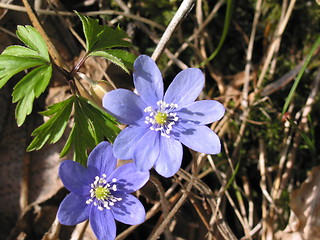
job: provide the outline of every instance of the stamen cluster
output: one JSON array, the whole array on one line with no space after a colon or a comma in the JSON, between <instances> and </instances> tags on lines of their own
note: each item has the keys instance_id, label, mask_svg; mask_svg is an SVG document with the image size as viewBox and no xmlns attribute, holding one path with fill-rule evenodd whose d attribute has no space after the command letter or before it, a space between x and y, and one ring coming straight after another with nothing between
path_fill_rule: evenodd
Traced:
<instances>
[{"instance_id":1,"label":"stamen cluster","mask_svg":"<svg viewBox=\"0 0 320 240\"><path fill-rule=\"evenodd\" d=\"M145 116L145 123L147 124L151 124L150 129L150 130L161 131L161 136L165 137L170 138L170 133L172 129L172 126L177 122L179 118L178 118L177 114L172 112L173 110L178 108L178 105L173 103L169 104L161 100L157 102L158 109L154 110L152 106L150 106L144 109L144 112L149 112L149 116Z\"/></svg>"},{"instance_id":2,"label":"stamen cluster","mask_svg":"<svg viewBox=\"0 0 320 240\"><path fill-rule=\"evenodd\" d=\"M93 203L95 207L96 205L99 210L110 209L110 206L113 206L115 202L117 202L122 200L122 198L118 198L113 196L111 192L112 191L117 191L116 179L114 178L112 179L112 183L108 183L106 179L106 174L102 174L102 177L97 176L95 177L95 181L91 184L91 188L90 193L91 198L86 201L86 205L87 204Z\"/></svg>"}]
</instances>

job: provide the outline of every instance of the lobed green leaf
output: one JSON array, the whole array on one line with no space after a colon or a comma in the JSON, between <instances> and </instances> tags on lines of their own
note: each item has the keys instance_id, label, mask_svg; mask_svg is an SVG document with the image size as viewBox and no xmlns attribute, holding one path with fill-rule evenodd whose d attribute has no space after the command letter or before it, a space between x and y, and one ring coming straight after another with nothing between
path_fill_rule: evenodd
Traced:
<instances>
[{"instance_id":1,"label":"lobed green leaf","mask_svg":"<svg viewBox=\"0 0 320 240\"><path fill-rule=\"evenodd\" d=\"M43 65L34 69L22 78L15 86L12 94L13 98L13 102L18 102L15 112L18 126L21 126L25 120L26 116L30 114L32 110L34 99L39 97L43 93L50 81L52 74L52 65Z\"/></svg>"},{"instance_id":2,"label":"lobed green leaf","mask_svg":"<svg viewBox=\"0 0 320 240\"><path fill-rule=\"evenodd\" d=\"M61 107L62 109L65 103L65 101L62 102L59 102L54 104L47 107L47 110L40 112L39 112L41 115L49 117L53 115L57 112L61 110Z\"/></svg>"},{"instance_id":3,"label":"lobed green leaf","mask_svg":"<svg viewBox=\"0 0 320 240\"><path fill-rule=\"evenodd\" d=\"M102 57L108 60L122 68L125 71L129 74L130 73L129 70L133 70L133 64L136 58L137 57L133 54L123 50L117 49L107 49L109 50L99 51L95 51L89 54L89 56L95 56Z\"/></svg>"},{"instance_id":4,"label":"lobed green leaf","mask_svg":"<svg viewBox=\"0 0 320 240\"><path fill-rule=\"evenodd\" d=\"M40 33L34 28L31 26L23 26L19 25L17 28L16 34L21 41L31 49L37 52L46 62L50 62L50 59L46 44Z\"/></svg>"},{"instance_id":5,"label":"lobed green leaf","mask_svg":"<svg viewBox=\"0 0 320 240\"><path fill-rule=\"evenodd\" d=\"M68 99L62 102L57 103L49 107L50 110L54 109L56 111L52 111L53 116L46 122L32 132L32 136L36 136L35 137L28 147L27 151L37 150L43 147L46 142L53 143L57 142L61 138L66 127L71 113L72 107L75 99L74 95Z\"/></svg>"},{"instance_id":6,"label":"lobed green leaf","mask_svg":"<svg viewBox=\"0 0 320 240\"><path fill-rule=\"evenodd\" d=\"M130 47L133 45L125 39L128 38L126 32L119 28L113 29L108 26L99 25L98 21L97 19L93 19L76 12L82 22L84 34L86 39L86 49L88 53L95 51L104 50L108 48L119 47Z\"/></svg>"},{"instance_id":7,"label":"lobed green leaf","mask_svg":"<svg viewBox=\"0 0 320 240\"><path fill-rule=\"evenodd\" d=\"M81 163L81 164L85 165L88 156L87 149L93 149L97 144L94 138L91 133L89 121L86 117L77 98L74 105L75 109L74 124L70 134L63 149L60 154L60 157L63 157L72 147L74 151L74 160Z\"/></svg>"},{"instance_id":8,"label":"lobed green leaf","mask_svg":"<svg viewBox=\"0 0 320 240\"><path fill-rule=\"evenodd\" d=\"M25 120L26 116L31 113L33 106L34 99L39 97L45 90L52 76L52 67L50 63L50 59L46 44L39 32L34 28L30 26L18 26L16 33L19 38L28 47L20 46L10 46L5 49L0 56L0 89L4 86L11 77L20 72L27 69L37 67L23 77L16 85L12 94L13 98L13 102L18 102L15 113L18 126L21 126Z\"/></svg>"},{"instance_id":9,"label":"lobed green leaf","mask_svg":"<svg viewBox=\"0 0 320 240\"><path fill-rule=\"evenodd\" d=\"M27 69L45 64L46 63L42 60L29 58L27 57L23 57L7 55L0 55L0 88L2 88L7 82L11 77L20 72Z\"/></svg>"},{"instance_id":10,"label":"lobed green leaf","mask_svg":"<svg viewBox=\"0 0 320 240\"><path fill-rule=\"evenodd\" d=\"M17 45L13 45L6 48L2 53L4 55L18 56L20 57L33 58L41 60L45 62L47 62L38 52L27 47Z\"/></svg>"},{"instance_id":11,"label":"lobed green leaf","mask_svg":"<svg viewBox=\"0 0 320 240\"><path fill-rule=\"evenodd\" d=\"M60 158L61 157L65 156L68 151L73 147L74 151L74 160L86 165L87 157L88 157L87 152L88 149L93 149L98 143L102 141L106 138L112 143L120 131L120 130L117 126L115 119L102 110L96 105L87 99L80 96L77 96L74 104L75 108L74 119L74 125L63 149L60 154Z\"/></svg>"}]
</instances>

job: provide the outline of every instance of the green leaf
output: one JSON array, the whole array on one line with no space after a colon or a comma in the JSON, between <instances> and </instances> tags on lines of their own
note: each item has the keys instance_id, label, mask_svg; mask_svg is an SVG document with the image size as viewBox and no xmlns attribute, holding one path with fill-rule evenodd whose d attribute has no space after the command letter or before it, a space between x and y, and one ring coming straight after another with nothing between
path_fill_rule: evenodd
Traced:
<instances>
[{"instance_id":1,"label":"green leaf","mask_svg":"<svg viewBox=\"0 0 320 240\"><path fill-rule=\"evenodd\" d=\"M60 154L60 157L63 157L72 147L74 151L74 160L81 163L81 164L86 165L87 157L88 157L87 153L87 149L93 149L97 144L93 136L92 137L89 121L86 117L78 100L78 98L74 105L75 109L74 124L70 134L64 147Z\"/></svg>"},{"instance_id":2,"label":"green leaf","mask_svg":"<svg viewBox=\"0 0 320 240\"><path fill-rule=\"evenodd\" d=\"M93 149L98 143L102 141L106 138L112 143L120 131L114 118L109 115L104 111L94 104L87 99L77 95L74 105L75 112L74 115L74 124L70 134L66 143L63 149L60 154L60 158L61 157L65 156L68 151L73 147L74 151L74 160L79 162L84 165L86 165L87 157L88 157L87 152L88 149Z\"/></svg>"},{"instance_id":3,"label":"green leaf","mask_svg":"<svg viewBox=\"0 0 320 240\"><path fill-rule=\"evenodd\" d=\"M41 149L45 143L55 143L60 139L67 125L73 107L74 105L74 123L69 136L60 154L61 157L65 156L73 147L74 153L74 160L86 165L87 157L87 151L94 148L97 144L106 139L113 142L120 131L114 118L109 115L89 100L75 95L64 101L50 106L46 111L40 113L45 116L53 115L49 120L33 131L32 136L36 136L26 150L31 151Z\"/></svg>"},{"instance_id":4,"label":"green leaf","mask_svg":"<svg viewBox=\"0 0 320 240\"><path fill-rule=\"evenodd\" d=\"M291 102L296 90L301 79L313 55L316 51L320 45L320 34L317 39L313 45L312 46L310 51L309 51L305 61L302 67L299 72L297 77L296 77L292 87L287 97L284 105L282 111L282 115L284 115L288 108L290 103Z\"/></svg>"},{"instance_id":5,"label":"green leaf","mask_svg":"<svg viewBox=\"0 0 320 240\"><path fill-rule=\"evenodd\" d=\"M5 49L0 56L0 89L4 86L11 77L20 72L27 69L37 67L23 77L14 88L13 95L13 102L18 102L15 112L18 126L20 126L24 123L26 116L31 113L33 106L34 99L39 97L45 90L52 76L52 67L50 63L50 59L46 44L38 31L34 28L30 26L18 26L16 33L20 40L27 45L27 47L21 46L10 46Z\"/></svg>"},{"instance_id":6,"label":"green leaf","mask_svg":"<svg viewBox=\"0 0 320 240\"><path fill-rule=\"evenodd\" d=\"M53 143L57 142L61 137L67 125L75 98L74 95L68 99L62 102L60 102L48 107L50 110L45 111L43 115L46 115L49 111L54 115L46 122L32 132L32 136L36 136L35 137L28 147L27 151L37 150L43 147L46 142Z\"/></svg>"},{"instance_id":7,"label":"green leaf","mask_svg":"<svg viewBox=\"0 0 320 240\"><path fill-rule=\"evenodd\" d=\"M203 67L204 66L214 59L215 57L219 52L226 38L232 18L233 8L234 4L234 0L227 0L227 5L224 24L222 35L221 37L218 45L214 52L204 61L199 64L199 67Z\"/></svg>"},{"instance_id":8,"label":"green leaf","mask_svg":"<svg viewBox=\"0 0 320 240\"><path fill-rule=\"evenodd\" d=\"M25 120L26 116L30 114L32 110L34 99L39 97L46 88L51 78L52 74L52 65L44 65L36 68L26 75L15 85L14 90L12 94L13 98L13 102L18 102L15 113L16 113L16 117L18 126L21 126Z\"/></svg>"},{"instance_id":9,"label":"green leaf","mask_svg":"<svg viewBox=\"0 0 320 240\"><path fill-rule=\"evenodd\" d=\"M81 100L83 105L82 106L83 110L92 123L95 129L94 133L96 137L97 143L101 142L104 138L107 138L112 144L119 133L120 131L121 130L117 127L118 123L115 118L110 115L103 110L98 106L92 102L85 98L81 97L80 98Z\"/></svg>"},{"instance_id":10,"label":"green leaf","mask_svg":"<svg viewBox=\"0 0 320 240\"><path fill-rule=\"evenodd\" d=\"M40 33L34 28L31 26L26 25L28 26L18 26L17 29L16 34L21 41L31 49L39 53L39 56L41 56L45 62L50 62L50 59L46 44Z\"/></svg>"},{"instance_id":11,"label":"green leaf","mask_svg":"<svg viewBox=\"0 0 320 240\"><path fill-rule=\"evenodd\" d=\"M39 54L40 53L29 48L22 46L14 45L16 46L10 46L5 49L2 54L5 55L18 56L20 57L33 58L41 60L44 62L48 62Z\"/></svg>"},{"instance_id":12,"label":"green leaf","mask_svg":"<svg viewBox=\"0 0 320 240\"><path fill-rule=\"evenodd\" d=\"M291 119L287 117L286 119L290 122L291 126L298 132L305 142L306 146L307 144L307 149L311 151L315 151L316 150L315 145L311 138L304 132L300 129L298 125Z\"/></svg>"},{"instance_id":13,"label":"green leaf","mask_svg":"<svg viewBox=\"0 0 320 240\"><path fill-rule=\"evenodd\" d=\"M29 68L39 66L44 64L45 62L42 60L34 59L26 57L22 57L7 55L0 55L0 88L2 88L7 82L11 77L20 72Z\"/></svg>"},{"instance_id":14,"label":"green leaf","mask_svg":"<svg viewBox=\"0 0 320 240\"><path fill-rule=\"evenodd\" d=\"M103 50L108 48L119 47L129 47L133 45L124 39L128 38L128 37L125 31L121 30L120 28L114 29L108 26L103 26L99 24L97 19L93 19L76 12L82 22L84 34L86 39L86 49L88 53L95 51Z\"/></svg>"},{"instance_id":15,"label":"green leaf","mask_svg":"<svg viewBox=\"0 0 320 240\"><path fill-rule=\"evenodd\" d=\"M89 54L89 56L95 56L102 57L108 60L122 68L125 71L129 74L130 72L128 71L133 69L133 64L136 58L136 56L135 55L123 50L115 49L107 49L109 50L99 51L95 51Z\"/></svg>"},{"instance_id":16,"label":"green leaf","mask_svg":"<svg viewBox=\"0 0 320 240\"><path fill-rule=\"evenodd\" d=\"M49 117L53 115L57 112L60 111L60 110L63 105L61 107L61 103L62 102L51 105L47 107L47 110L40 112L39 112L41 115Z\"/></svg>"}]
</instances>

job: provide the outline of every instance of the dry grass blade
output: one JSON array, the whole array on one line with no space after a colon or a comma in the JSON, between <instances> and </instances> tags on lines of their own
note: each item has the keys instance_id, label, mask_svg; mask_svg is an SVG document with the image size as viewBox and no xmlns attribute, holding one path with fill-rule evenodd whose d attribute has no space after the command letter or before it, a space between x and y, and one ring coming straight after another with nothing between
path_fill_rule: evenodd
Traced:
<instances>
[{"instance_id":1,"label":"dry grass blade","mask_svg":"<svg viewBox=\"0 0 320 240\"><path fill-rule=\"evenodd\" d=\"M96 16L101 14L112 15L120 15L148 24L157 28L161 30L165 30L165 27L160 24L157 23L146 18L141 17L133 14L112 10L102 10L100 11L92 11L84 13L87 16ZM38 14L49 15L58 15L56 14L63 16L75 16L77 15L73 12L65 11L55 11L41 9L37 11ZM27 12L26 8L21 6L11 4L1 3L0 2L0 7L6 9L23 12Z\"/></svg>"},{"instance_id":2,"label":"dry grass blade","mask_svg":"<svg viewBox=\"0 0 320 240\"><path fill-rule=\"evenodd\" d=\"M160 56L160 55L164 50L166 44L168 43L177 27L184 18L191 10L194 4L195 0L184 0L166 29L164 33L152 55L151 57L155 62Z\"/></svg>"},{"instance_id":3,"label":"dry grass blade","mask_svg":"<svg viewBox=\"0 0 320 240\"><path fill-rule=\"evenodd\" d=\"M187 172L181 169L178 173L178 175L190 183L192 181L195 188L200 191L201 195L205 197L209 205L212 212L213 213L217 212L217 215L215 215L215 222L217 225L218 230L220 234L225 238L222 239L227 239L231 240L233 239L237 239L228 225L225 221L222 214L219 209L217 204L213 197L214 195L209 187L200 180L196 178L195 178Z\"/></svg>"},{"instance_id":4,"label":"dry grass blade","mask_svg":"<svg viewBox=\"0 0 320 240\"><path fill-rule=\"evenodd\" d=\"M279 22L277 28L275 32L273 41L269 47L267 55L257 83L257 87L256 90L258 90L261 86L266 74L268 68L273 56L274 56L277 47L280 41L282 35L286 27L292 13L296 0L291 0L286 12L285 16L283 20Z\"/></svg>"}]
</instances>

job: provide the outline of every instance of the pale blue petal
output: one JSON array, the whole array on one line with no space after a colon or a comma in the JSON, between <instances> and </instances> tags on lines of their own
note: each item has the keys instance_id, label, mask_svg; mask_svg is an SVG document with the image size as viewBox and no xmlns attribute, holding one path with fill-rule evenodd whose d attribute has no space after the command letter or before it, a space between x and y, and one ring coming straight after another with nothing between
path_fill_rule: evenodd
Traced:
<instances>
[{"instance_id":1,"label":"pale blue petal","mask_svg":"<svg viewBox=\"0 0 320 240\"><path fill-rule=\"evenodd\" d=\"M167 178L173 176L179 169L181 165L183 153L183 149L181 143L178 141L172 138L168 138L162 137L160 140L160 150L161 148L160 154L154 166L155 170L162 176Z\"/></svg>"},{"instance_id":2,"label":"pale blue petal","mask_svg":"<svg viewBox=\"0 0 320 240\"><path fill-rule=\"evenodd\" d=\"M113 150L112 146L109 142L105 141L97 145L92 151L89 155L88 160L88 166L90 166L97 169L100 174L99 176L101 176L101 174L105 174L108 176L113 172L116 167L117 161L113 154Z\"/></svg>"},{"instance_id":3,"label":"pale blue petal","mask_svg":"<svg viewBox=\"0 0 320 240\"><path fill-rule=\"evenodd\" d=\"M164 99L165 103L173 103L177 104L182 107L183 106L191 103L196 100L203 88L205 80L204 81L204 76L201 70L196 68L187 68L189 69L182 70L174 79L168 88L165 94Z\"/></svg>"},{"instance_id":4,"label":"pale blue petal","mask_svg":"<svg viewBox=\"0 0 320 240\"><path fill-rule=\"evenodd\" d=\"M113 196L117 197L121 197L123 201L116 202L114 206L111 209L112 212L115 219L120 222L131 225L142 224L145 220L145 210L141 202L135 197L130 194L118 194Z\"/></svg>"},{"instance_id":5,"label":"pale blue petal","mask_svg":"<svg viewBox=\"0 0 320 240\"><path fill-rule=\"evenodd\" d=\"M134 62L134 70L133 74L134 84L137 91L143 101L148 104L152 106L156 105L157 101L162 100L163 96L163 80L159 69L154 61L148 56L144 55L140 55Z\"/></svg>"},{"instance_id":6,"label":"pale blue petal","mask_svg":"<svg viewBox=\"0 0 320 240\"><path fill-rule=\"evenodd\" d=\"M183 107L175 112L176 112L180 120L180 121L193 123L196 124L200 124L204 125L220 120L223 116L225 112L225 109L223 105L217 101L213 100L201 100L203 101L198 101L194 102L189 105Z\"/></svg>"},{"instance_id":7,"label":"pale blue petal","mask_svg":"<svg viewBox=\"0 0 320 240\"><path fill-rule=\"evenodd\" d=\"M91 190L90 185L94 180L95 174L98 174L97 173L94 169L90 168L86 168L79 163L71 160L65 160L60 164L59 171L59 176L63 183L66 188L70 191L80 195L85 195L89 194L90 188Z\"/></svg>"},{"instance_id":8,"label":"pale blue petal","mask_svg":"<svg viewBox=\"0 0 320 240\"><path fill-rule=\"evenodd\" d=\"M142 136L138 142L136 143L135 148L133 154L133 158L134 162L140 171L148 171L152 168L160 153L160 142L159 140L161 136L159 131L157 132L153 130L149 130L146 134Z\"/></svg>"},{"instance_id":9,"label":"pale blue petal","mask_svg":"<svg viewBox=\"0 0 320 240\"><path fill-rule=\"evenodd\" d=\"M145 133L149 131L149 126L143 123L145 125L144 127L133 125L131 125L127 127L119 133L119 134L115 140L113 150L115 157L121 159L125 160L132 159L135 146L137 142Z\"/></svg>"},{"instance_id":10,"label":"pale blue petal","mask_svg":"<svg viewBox=\"0 0 320 240\"><path fill-rule=\"evenodd\" d=\"M116 226L115 221L113 215L111 211L106 209L101 211L96 207L93 206L89 218L91 227L94 233L99 240L114 240L116 236Z\"/></svg>"},{"instance_id":11,"label":"pale blue petal","mask_svg":"<svg viewBox=\"0 0 320 240\"><path fill-rule=\"evenodd\" d=\"M139 171L134 163L128 163L119 167L108 177L107 181L111 183L111 179L115 178L116 179L117 191L129 193L136 191L145 185L146 183L149 179L150 175L149 171Z\"/></svg>"},{"instance_id":12,"label":"pale blue petal","mask_svg":"<svg viewBox=\"0 0 320 240\"><path fill-rule=\"evenodd\" d=\"M86 204L86 200L87 200L84 196L80 196L76 194L70 193L70 194L66 196L64 200L61 203L58 210L57 215L59 222L64 225L75 225L84 221L88 219L91 206L91 205Z\"/></svg>"},{"instance_id":13,"label":"pale blue petal","mask_svg":"<svg viewBox=\"0 0 320 240\"><path fill-rule=\"evenodd\" d=\"M220 153L221 149L221 145L219 137L209 128L206 126L200 126L193 124L179 124L179 127L177 124L174 130L172 130L171 134L182 143L188 147L194 150L202 153L211 154L216 154Z\"/></svg>"},{"instance_id":14,"label":"pale blue petal","mask_svg":"<svg viewBox=\"0 0 320 240\"><path fill-rule=\"evenodd\" d=\"M140 119L144 116L144 109L148 106L142 101L140 97L131 91L124 89L118 89L109 92L105 94L102 101L103 105L106 111L118 119L118 121L124 124L129 125L134 123Z\"/></svg>"}]
</instances>

